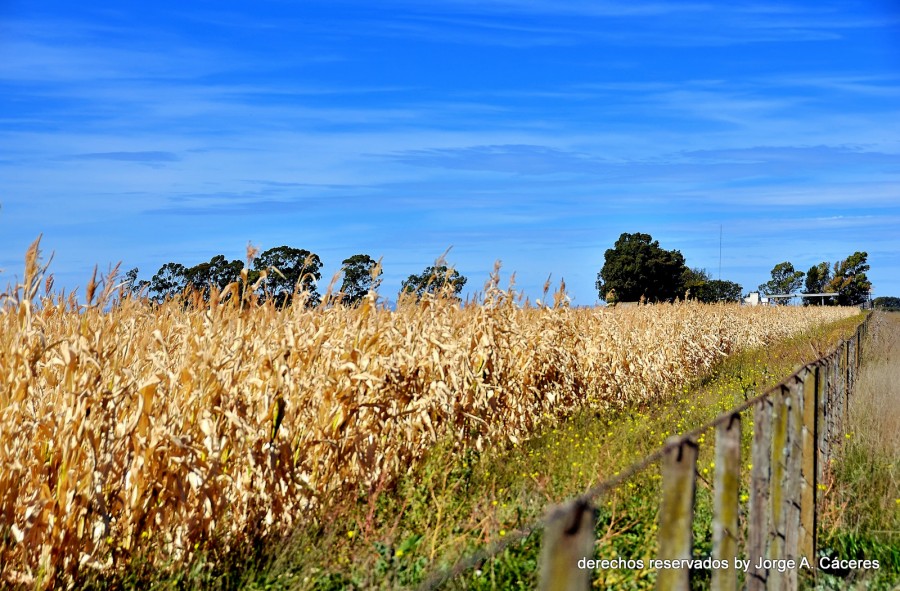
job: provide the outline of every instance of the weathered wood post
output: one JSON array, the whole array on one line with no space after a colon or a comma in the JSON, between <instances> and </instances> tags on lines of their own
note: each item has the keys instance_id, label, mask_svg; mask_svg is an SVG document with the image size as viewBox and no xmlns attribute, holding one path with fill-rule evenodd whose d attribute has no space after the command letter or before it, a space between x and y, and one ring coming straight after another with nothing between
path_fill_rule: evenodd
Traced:
<instances>
[{"instance_id":1,"label":"weathered wood post","mask_svg":"<svg viewBox=\"0 0 900 591\"><path fill-rule=\"evenodd\" d=\"M663 560L690 560L692 556L692 527L696 477L696 463L698 455L698 445L691 440L672 437L666 443L670 446L662 458L662 497L659 516L658 547L658 559ZM656 589L660 591L688 591L690 587L690 569L659 569L657 574Z\"/></svg>"},{"instance_id":2,"label":"weathered wood post","mask_svg":"<svg viewBox=\"0 0 900 591\"><path fill-rule=\"evenodd\" d=\"M828 394L829 362L827 358L816 365L816 393L817 403L816 436L818 450L816 464L816 475L817 483L822 480L824 468L830 455L829 448L829 435L828 424L831 414L831 410L828 405Z\"/></svg>"},{"instance_id":3,"label":"weathered wood post","mask_svg":"<svg viewBox=\"0 0 900 591\"><path fill-rule=\"evenodd\" d=\"M738 572L734 560L738 555L739 497L741 478L741 418L739 413L734 413L728 420L717 425L715 458L713 524L713 541L712 556L714 560L728 561L728 569L712 569L711 591L736 591L738 582Z\"/></svg>"},{"instance_id":4,"label":"weathered wood post","mask_svg":"<svg viewBox=\"0 0 900 591\"><path fill-rule=\"evenodd\" d=\"M789 446L791 400L787 393L786 388L782 386L782 393L773 395L773 428L771 442L771 449L768 518L769 528L767 544L766 558L776 560L784 558L785 550L785 534L787 522L785 507L786 494L785 487L785 479ZM775 569L769 569L766 589L783 589L784 574Z\"/></svg>"},{"instance_id":5,"label":"weathered wood post","mask_svg":"<svg viewBox=\"0 0 900 591\"><path fill-rule=\"evenodd\" d=\"M784 510L785 527L784 532L784 553L780 558L794 560L799 564L799 549L801 537L801 517L803 441L803 420L804 416L803 399L803 382L799 376L789 387L786 395L789 409L788 426L787 455L785 459ZM783 588L793 591L798 588L798 569L792 568L784 573Z\"/></svg>"},{"instance_id":6,"label":"weathered wood post","mask_svg":"<svg viewBox=\"0 0 900 591\"><path fill-rule=\"evenodd\" d=\"M589 589L592 569L579 569L578 562L583 559L592 559L594 550L595 520L595 510L586 502L576 500L557 507L551 510L545 527L540 560L539 579L539 591L585 591Z\"/></svg>"},{"instance_id":7,"label":"weathered wood post","mask_svg":"<svg viewBox=\"0 0 900 591\"><path fill-rule=\"evenodd\" d=\"M799 554L813 565L815 561L816 513L816 487L818 480L818 468L817 464L818 446L817 420L819 409L819 365L817 364L803 375L802 393L803 407L802 452L800 516L800 529L801 533Z\"/></svg>"},{"instance_id":8,"label":"weathered wood post","mask_svg":"<svg viewBox=\"0 0 900 591\"><path fill-rule=\"evenodd\" d=\"M849 422L849 393L851 385L850 364L850 345L848 341L843 341L842 348L842 372L843 376L841 382L841 396L842 414L841 427L836 435L840 435L845 430L846 426Z\"/></svg>"},{"instance_id":9,"label":"weathered wood post","mask_svg":"<svg viewBox=\"0 0 900 591\"><path fill-rule=\"evenodd\" d=\"M856 377L856 340L852 336L848 341L847 345L848 347L848 397L854 385Z\"/></svg>"},{"instance_id":10,"label":"weathered wood post","mask_svg":"<svg viewBox=\"0 0 900 591\"><path fill-rule=\"evenodd\" d=\"M831 405L833 409L833 416L831 433L832 455L834 446L837 442L837 437L842 428L844 415L844 409L843 382L845 375L843 368L844 355L840 344L834 354L833 365L833 386L831 394Z\"/></svg>"},{"instance_id":11,"label":"weathered wood post","mask_svg":"<svg viewBox=\"0 0 900 591\"><path fill-rule=\"evenodd\" d=\"M775 403L771 397L767 397L755 405L751 459L752 465L751 469L749 494L747 556L750 561L750 568L747 573L746 584L747 591L762 591L766 589L768 571L755 568L759 559L765 556L769 530L768 514L771 459L770 443Z\"/></svg>"}]
</instances>

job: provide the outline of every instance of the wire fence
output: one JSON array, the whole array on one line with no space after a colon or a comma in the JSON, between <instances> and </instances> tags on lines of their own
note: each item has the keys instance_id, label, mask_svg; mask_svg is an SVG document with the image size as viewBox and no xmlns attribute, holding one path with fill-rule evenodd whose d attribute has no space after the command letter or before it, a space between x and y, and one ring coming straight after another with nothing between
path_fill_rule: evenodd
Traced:
<instances>
[{"instance_id":1,"label":"wire fence","mask_svg":"<svg viewBox=\"0 0 900 591\"><path fill-rule=\"evenodd\" d=\"M710 588L714 591L738 589L741 571L747 591L796 590L800 568L816 569L817 494L824 469L843 433L871 314L868 314L850 339L841 340L832 351L805 365L771 389L727 411L690 432L670 437L663 446L609 479L597 483L581 495L551 509L543 520L510 532L499 541L465 557L448 568L432 573L419 588L423 591L436 589L543 528L543 537L539 567L539 589L589 589L592 569L580 568L578 562L592 557L595 538L595 499L611 491L659 462L662 479L659 515L656 588L663 591L690 589L694 520L693 513L701 435L715 429L715 468L713 486L712 559L719 567L712 569ZM745 536L739 534L740 507L742 414L752 410L753 430ZM742 554L751 562L739 565L735 559Z\"/></svg>"}]
</instances>

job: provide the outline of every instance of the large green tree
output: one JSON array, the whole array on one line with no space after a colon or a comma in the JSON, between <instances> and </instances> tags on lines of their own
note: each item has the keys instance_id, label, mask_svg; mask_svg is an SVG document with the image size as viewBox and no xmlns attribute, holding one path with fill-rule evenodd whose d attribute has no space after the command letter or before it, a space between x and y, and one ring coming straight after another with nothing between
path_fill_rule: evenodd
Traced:
<instances>
[{"instance_id":1,"label":"large green tree","mask_svg":"<svg viewBox=\"0 0 900 591\"><path fill-rule=\"evenodd\" d=\"M417 299L421 299L425 293L436 295L451 295L457 299L468 279L454 269L450 269L445 265L427 267L421 274L409 276L401 285L401 294L415 294Z\"/></svg>"},{"instance_id":2,"label":"large green tree","mask_svg":"<svg viewBox=\"0 0 900 591\"><path fill-rule=\"evenodd\" d=\"M741 285L731 281L725 280L716 280L709 281L698 297L701 301L714 302L740 302L742 298L742 293L743 289Z\"/></svg>"},{"instance_id":3,"label":"large green tree","mask_svg":"<svg viewBox=\"0 0 900 591\"><path fill-rule=\"evenodd\" d=\"M826 291L837 293L836 304L841 305L855 306L863 303L868 299L872 286L865 273L871 268L867 263L867 253L858 251L845 259L834 264L834 275L826 287Z\"/></svg>"},{"instance_id":4,"label":"large green tree","mask_svg":"<svg viewBox=\"0 0 900 591\"><path fill-rule=\"evenodd\" d=\"M764 294L768 295L785 294L791 294L799 291L803 284L804 272L795 270L793 265L789 262L783 262L778 264L772 269L771 274L772 279L766 283L759 285L759 291ZM784 306L788 303L788 299L783 299L778 302Z\"/></svg>"},{"instance_id":5,"label":"large green tree","mask_svg":"<svg viewBox=\"0 0 900 591\"><path fill-rule=\"evenodd\" d=\"M643 297L650 301L670 301L683 296L685 291L685 274L687 270L683 256L678 250L665 250L648 234L636 233L632 234L622 233L612 249L605 250L605 261L595 284L600 298L607 301L636 301Z\"/></svg>"},{"instance_id":6,"label":"large green tree","mask_svg":"<svg viewBox=\"0 0 900 591\"><path fill-rule=\"evenodd\" d=\"M268 296L272 297L277 305L284 305L291 302L295 289L299 285L300 291L308 293L307 305L312 306L318 305L321 299L320 295L316 290L316 284L321 278L322 263L317 255L307 250L294 248L286 246L279 246L265 251L253 260L253 264L256 271L267 271L267 276L264 287Z\"/></svg>"},{"instance_id":7,"label":"large green tree","mask_svg":"<svg viewBox=\"0 0 900 591\"><path fill-rule=\"evenodd\" d=\"M381 282L382 271L375 260L365 254L356 254L342 261L343 279L340 290L343 295L342 299L343 303L350 305L356 304L371 291L377 290Z\"/></svg>"},{"instance_id":8,"label":"large green tree","mask_svg":"<svg viewBox=\"0 0 900 591\"><path fill-rule=\"evenodd\" d=\"M735 302L740 301L742 293L742 286L732 281L711 279L707 271L703 269L690 269L685 274L685 288L690 298L703 303L726 302Z\"/></svg>"},{"instance_id":9,"label":"large green tree","mask_svg":"<svg viewBox=\"0 0 900 591\"><path fill-rule=\"evenodd\" d=\"M830 264L827 262L823 262L811 267L806 274L804 293L810 294L817 293L825 293L829 282L831 278ZM827 303L824 298L808 298L804 300L804 305L822 305Z\"/></svg>"},{"instance_id":10,"label":"large green tree","mask_svg":"<svg viewBox=\"0 0 900 591\"><path fill-rule=\"evenodd\" d=\"M244 262L237 260L228 261L224 255L216 255L209 262L201 263L185 270L185 276L188 284L203 294L204 298L208 298L210 288L215 287L220 290L224 289L230 283L239 281L240 273L244 266Z\"/></svg>"},{"instance_id":11,"label":"large green tree","mask_svg":"<svg viewBox=\"0 0 900 591\"><path fill-rule=\"evenodd\" d=\"M182 264L170 262L163 265L159 270L152 278L149 285L149 295L158 302L160 302L183 292L187 285L186 269Z\"/></svg>"},{"instance_id":12,"label":"large green tree","mask_svg":"<svg viewBox=\"0 0 900 591\"><path fill-rule=\"evenodd\" d=\"M693 297L697 289L711 280L709 274L705 269L697 268L687 268L683 275L684 285L685 289L690 291L690 295Z\"/></svg>"}]
</instances>

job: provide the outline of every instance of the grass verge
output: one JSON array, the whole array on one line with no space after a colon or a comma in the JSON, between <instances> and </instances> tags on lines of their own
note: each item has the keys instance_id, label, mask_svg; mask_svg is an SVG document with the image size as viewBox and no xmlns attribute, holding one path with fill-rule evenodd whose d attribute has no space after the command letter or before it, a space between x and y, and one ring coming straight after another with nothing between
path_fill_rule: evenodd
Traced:
<instances>
[{"instance_id":1,"label":"grass verge","mask_svg":"<svg viewBox=\"0 0 900 591\"><path fill-rule=\"evenodd\" d=\"M839 453L826 470L823 513L820 522L819 544L821 553L847 560L879 560L879 569L848 569L820 577L815 586L819 589L900 589L900 313L876 312L870 330L871 337L864 352L864 361L850 406L849 424Z\"/></svg>"}]
</instances>

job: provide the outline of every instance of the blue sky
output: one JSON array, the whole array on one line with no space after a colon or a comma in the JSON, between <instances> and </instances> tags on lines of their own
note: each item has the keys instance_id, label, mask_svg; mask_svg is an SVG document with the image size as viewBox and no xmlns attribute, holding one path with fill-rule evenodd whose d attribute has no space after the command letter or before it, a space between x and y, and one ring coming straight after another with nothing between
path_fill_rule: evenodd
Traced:
<instances>
[{"instance_id":1,"label":"blue sky","mask_svg":"<svg viewBox=\"0 0 900 591\"><path fill-rule=\"evenodd\" d=\"M4 0L0 2L0 267L2 284L20 275L25 248L40 232L59 288L83 286L95 264L139 267L145 279L169 260L194 265L218 254L243 259L248 241L264 249L285 244L319 253L327 278L353 253L384 257L384 294L392 298L404 277L421 270L452 245L448 258L479 290L497 259L531 298L538 297L546 277L564 278L576 305L593 305L604 252L622 232L644 232L684 254L689 265L719 274L719 231L723 233L722 276L755 290L776 263L787 259L800 269L867 250L876 294L900 296L900 10L895 2L513 0L172 2L32 2Z\"/></svg>"}]
</instances>

